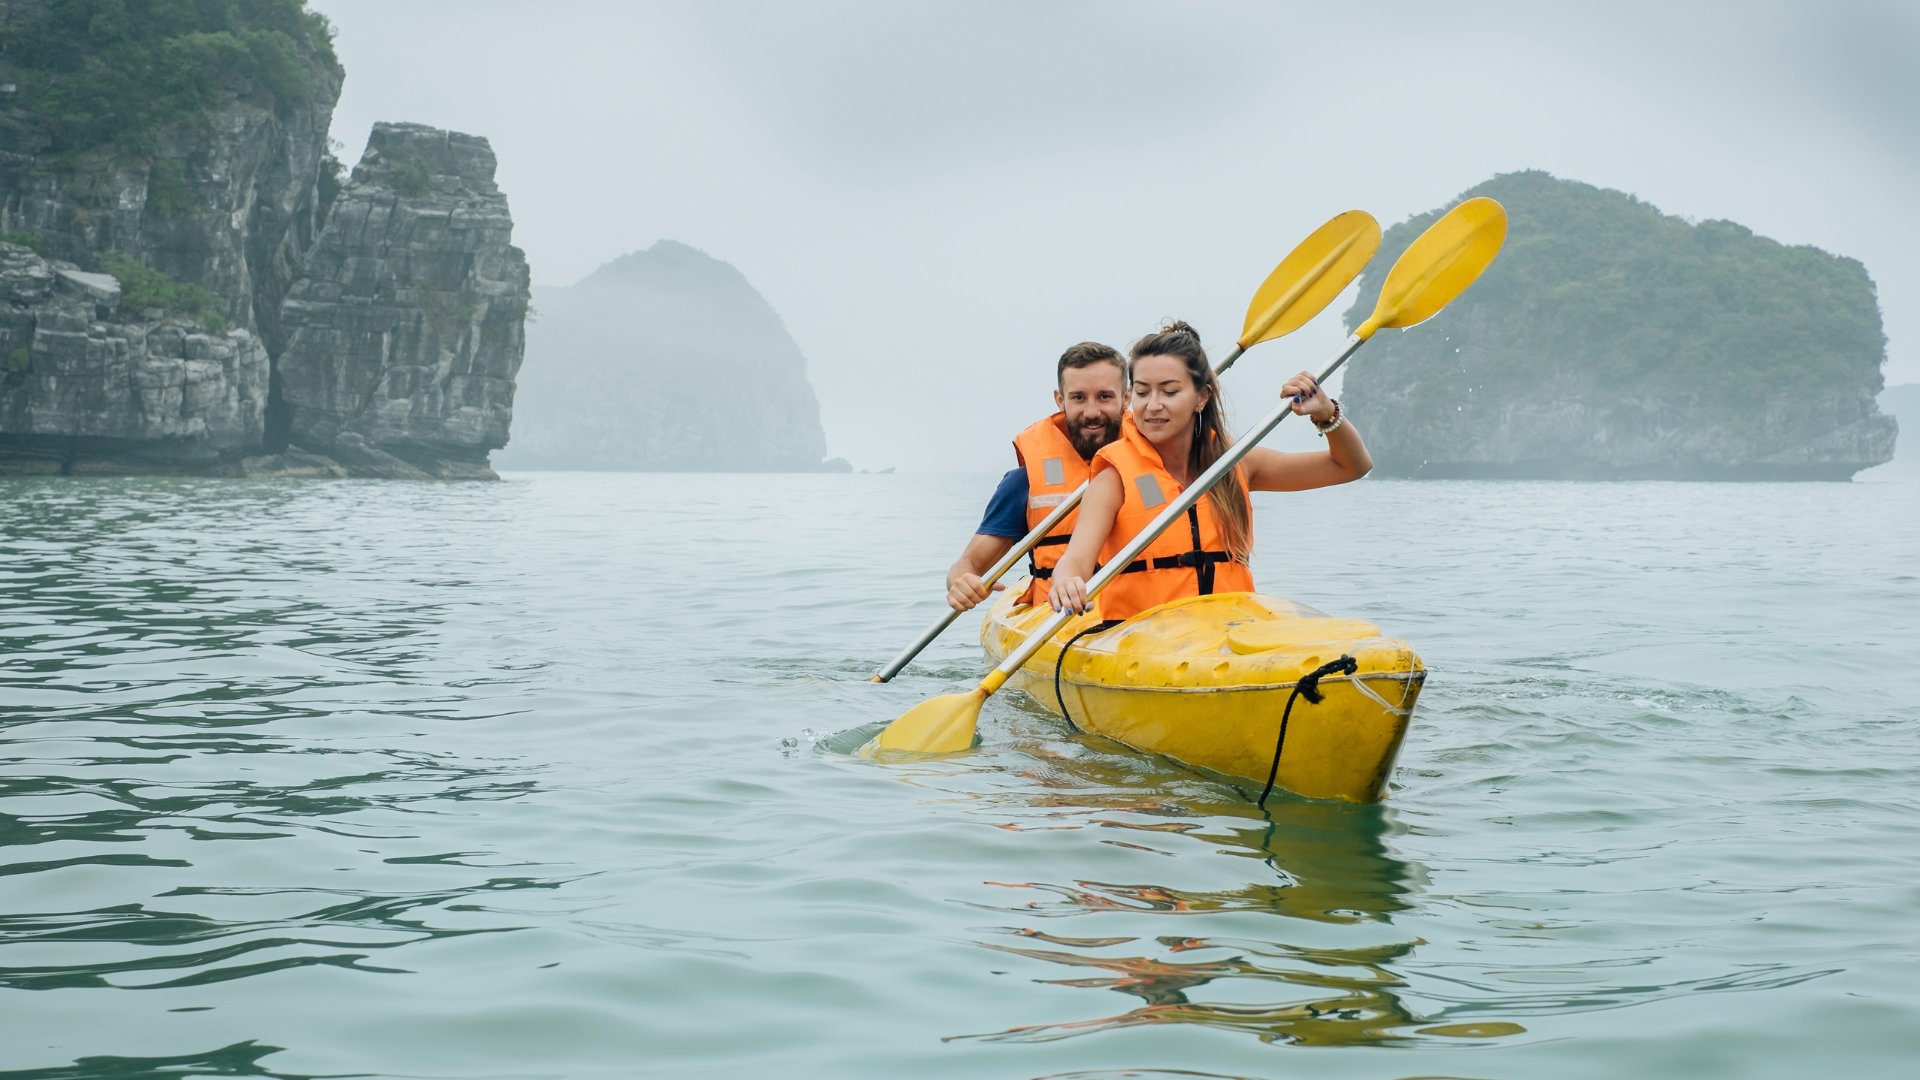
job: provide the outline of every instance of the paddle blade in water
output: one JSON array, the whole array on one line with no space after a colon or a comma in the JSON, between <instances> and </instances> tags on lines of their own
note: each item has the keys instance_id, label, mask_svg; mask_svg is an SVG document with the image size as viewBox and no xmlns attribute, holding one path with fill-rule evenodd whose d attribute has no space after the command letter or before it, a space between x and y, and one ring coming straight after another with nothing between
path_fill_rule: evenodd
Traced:
<instances>
[{"instance_id":1,"label":"paddle blade in water","mask_svg":"<svg viewBox=\"0 0 1920 1080\"><path fill-rule=\"evenodd\" d=\"M1321 226L1282 261L1259 288L1249 305L1243 334L1237 342L1243 349L1293 332L1325 308L1356 278L1381 244L1381 230L1375 218L1363 211L1353 210L1339 214Z\"/></svg>"},{"instance_id":2,"label":"paddle blade in water","mask_svg":"<svg viewBox=\"0 0 1920 1080\"><path fill-rule=\"evenodd\" d=\"M1488 266L1500 250L1507 232L1507 216L1503 207L1493 199L1478 196L1459 205L1438 220L1409 246L1388 274L1373 313L1354 333L1365 340L1381 327L1408 328L1430 318L1468 288Z\"/></svg>"},{"instance_id":3,"label":"paddle blade in water","mask_svg":"<svg viewBox=\"0 0 1920 1080\"><path fill-rule=\"evenodd\" d=\"M872 749L923 753L945 753L962 751L972 747L979 714L988 692L977 688L969 693L935 697L921 703L901 716L875 737L871 745Z\"/></svg>"}]
</instances>

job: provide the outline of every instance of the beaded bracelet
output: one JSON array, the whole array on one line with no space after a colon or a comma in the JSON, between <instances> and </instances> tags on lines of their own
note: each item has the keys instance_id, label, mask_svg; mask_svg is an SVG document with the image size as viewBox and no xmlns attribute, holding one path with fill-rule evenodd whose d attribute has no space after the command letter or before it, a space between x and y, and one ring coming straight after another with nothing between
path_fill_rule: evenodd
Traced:
<instances>
[{"instance_id":1,"label":"beaded bracelet","mask_svg":"<svg viewBox=\"0 0 1920 1080\"><path fill-rule=\"evenodd\" d=\"M1325 436L1342 426L1345 422L1338 399L1332 399L1334 406L1333 418L1323 425L1316 421L1314 425L1319 435Z\"/></svg>"}]
</instances>

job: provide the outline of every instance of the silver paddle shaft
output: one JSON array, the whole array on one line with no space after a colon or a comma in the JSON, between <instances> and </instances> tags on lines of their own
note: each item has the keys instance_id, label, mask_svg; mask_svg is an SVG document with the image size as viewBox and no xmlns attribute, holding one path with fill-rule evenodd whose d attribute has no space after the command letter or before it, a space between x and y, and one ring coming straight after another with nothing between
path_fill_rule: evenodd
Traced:
<instances>
[{"instance_id":1,"label":"silver paddle shaft","mask_svg":"<svg viewBox=\"0 0 1920 1080\"><path fill-rule=\"evenodd\" d=\"M990 588L1043 539L1069 514L1078 506L1089 486L1090 482L1084 482L1015 545L981 577L983 587ZM888 682L963 613L957 609L950 609L946 615L931 626L891 662L869 681L882 683ZM1245 351L1245 346L1238 346L1214 369L1216 376L1225 372Z\"/></svg>"},{"instance_id":2,"label":"silver paddle shaft","mask_svg":"<svg viewBox=\"0 0 1920 1080\"><path fill-rule=\"evenodd\" d=\"M1291 413L1291 399L1282 399L1281 404L1209 467L1088 581L1088 597L1092 598L1127 566L1167 528L1197 502L1220 479ZM1075 615L1065 610L1057 612L1036 630L997 667L1004 677L1014 674ZM1323 383L1367 340L1356 334L1350 336L1317 381Z\"/></svg>"},{"instance_id":3,"label":"silver paddle shaft","mask_svg":"<svg viewBox=\"0 0 1920 1080\"><path fill-rule=\"evenodd\" d=\"M982 576L983 587L990 587L1068 515L1076 508L1090 483L1084 482ZM889 681L963 613L958 609L950 609L945 616L931 626L870 681L883 683Z\"/></svg>"}]
</instances>

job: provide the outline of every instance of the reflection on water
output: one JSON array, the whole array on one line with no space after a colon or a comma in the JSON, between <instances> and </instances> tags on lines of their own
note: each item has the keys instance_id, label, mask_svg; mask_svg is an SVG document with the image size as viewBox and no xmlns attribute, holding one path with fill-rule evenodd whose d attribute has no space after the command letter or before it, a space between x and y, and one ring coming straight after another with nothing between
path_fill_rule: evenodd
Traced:
<instances>
[{"instance_id":1,"label":"reflection on water","mask_svg":"<svg viewBox=\"0 0 1920 1080\"><path fill-rule=\"evenodd\" d=\"M6 1071L0 1074L8 1080L149 1080L166 1077L232 1076L261 1077L270 1080L320 1080L316 1077L270 1070L261 1063L267 1057L284 1049L247 1040L206 1052L160 1057L130 1057L103 1055L82 1056L66 1067Z\"/></svg>"},{"instance_id":2,"label":"reflection on water","mask_svg":"<svg viewBox=\"0 0 1920 1080\"><path fill-rule=\"evenodd\" d=\"M1397 917L1419 913L1426 871L1392 852L1390 840L1404 831L1391 804L1359 806L1297 799L1270 800L1264 812L1229 782L1085 736L1021 743L1032 764L1018 771L1032 787L1002 792L995 813L1022 805L1039 823L1003 823L1011 829L1112 829L1139 837L1120 846L1174 856L1171 872L1247 859L1262 865L1256 879L1210 889L1140 881L986 882L1019 898L974 906L1030 917L1129 923L1144 916L1273 917L1262 926L1238 921L1255 936L1136 933L1093 935L1030 927L994 927L981 948L1065 971L1027 974L1039 985L1118 992L1140 1001L1132 1009L1088 1018L1021 1024L998 1031L946 1036L948 1041L1038 1043L1154 1025L1190 1025L1253 1036L1261 1042L1305 1046L1472 1045L1526 1033L1525 1019L1606 1010L1703 994L1780 989L1837 973L1835 969L1748 964L1714 975L1658 981L1618 980L1613 971L1658 966L1654 956L1547 962L1504 970L1422 961L1423 938L1395 929ZM1548 928L1494 916L1487 923L1530 936ZM1577 984L1574 995L1540 988Z\"/></svg>"},{"instance_id":3,"label":"reflection on water","mask_svg":"<svg viewBox=\"0 0 1920 1080\"><path fill-rule=\"evenodd\" d=\"M1260 827L1219 826L1244 809L1240 803L1176 806L1149 804L1129 807L1134 813L1201 819L1143 822L1102 817L1088 820L1087 826L1145 833L1158 842L1193 841L1213 846L1220 854L1259 858L1270 869L1272 878L1221 890L1197 890L1154 884L1077 881L1070 886L1027 882L1016 886L1050 895L1023 903L1023 912L1044 916L1069 916L1102 909L1176 914L1233 911L1257 911L1332 923L1387 921L1387 916L1408 906L1410 867L1390 856L1382 840L1386 811L1377 806L1350 806L1301 802L1284 803ZM1124 841L1107 841L1142 850L1162 849ZM1098 809L1116 809L1105 802Z\"/></svg>"},{"instance_id":4,"label":"reflection on water","mask_svg":"<svg viewBox=\"0 0 1920 1080\"><path fill-rule=\"evenodd\" d=\"M1022 747L1037 760L1027 775L1040 784L1031 801L1058 828L1100 828L1138 835L1142 842L1119 841L1127 846L1184 855L1197 845L1215 857L1259 862L1257 879L1226 888L1201 889L1160 883L1095 881L992 883L1027 895L998 909L1041 917L1253 914L1279 916L1270 926L1277 937L1290 934L1288 919L1357 929L1372 939L1412 904L1422 872L1392 854L1385 841L1395 828L1391 808L1273 799L1263 812L1225 785L1189 781L1180 800L1129 801L1125 790L1138 785L1139 756L1102 747L1098 739L1080 739L1075 753L1043 741ZM1422 943L1416 938L1342 946L1180 935L1082 937L1021 927L996 929L1011 941L981 940L983 948L1069 969L1063 977L1035 977L1046 985L1121 992L1142 1002L1132 1010L1093 1019L1019 1026L995 1033L958 1036L1000 1042L1036 1042L1139 1026L1186 1023L1251 1034L1265 1041L1320 1046L1398 1043L1426 1035L1489 1037L1524 1031L1513 1023L1447 1024L1445 1010L1423 1015L1404 1003L1398 966ZM1084 785L1087 799L1077 800L1074 785Z\"/></svg>"},{"instance_id":5,"label":"reflection on water","mask_svg":"<svg viewBox=\"0 0 1920 1080\"><path fill-rule=\"evenodd\" d=\"M397 974L407 968L370 962L368 953L431 940L523 929L512 925L461 928L430 925L436 913L443 910L484 910L473 903L476 897L528 889L558 889L565 882L494 876L464 888L436 890L409 895L332 894L319 906L282 919L221 919L190 910L164 910L137 903L77 912L9 914L0 919L0 939L13 963L0 966L0 988L51 989L94 986L145 989L201 985L312 965L327 965ZM226 901L238 898L320 898L311 889L180 888L161 895L178 903L200 897ZM106 958L80 963L20 964L20 959L37 954L53 956L100 955ZM47 867L15 866L15 872L32 872Z\"/></svg>"}]
</instances>

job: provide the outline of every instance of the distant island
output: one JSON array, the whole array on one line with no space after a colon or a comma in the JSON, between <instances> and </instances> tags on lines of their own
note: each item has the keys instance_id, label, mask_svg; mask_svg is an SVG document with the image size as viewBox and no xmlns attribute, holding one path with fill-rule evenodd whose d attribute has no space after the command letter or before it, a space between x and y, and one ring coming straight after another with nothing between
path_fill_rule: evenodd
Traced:
<instances>
[{"instance_id":1,"label":"distant island","mask_svg":"<svg viewBox=\"0 0 1920 1080\"><path fill-rule=\"evenodd\" d=\"M495 462L504 469L811 472L848 470L844 461L824 460L826 448L817 399L806 375L806 361L776 312L735 267L684 244L662 239L650 249L616 258L571 287L536 287L510 442Z\"/></svg>"},{"instance_id":2,"label":"distant island","mask_svg":"<svg viewBox=\"0 0 1920 1080\"><path fill-rule=\"evenodd\" d=\"M530 281L486 139L415 124L378 124L351 173L329 153L327 131L346 75L332 49L330 25L301 0L160 4L13 0L0 6L0 332L0 474L72 475L167 474L490 479L488 454L507 440Z\"/></svg>"},{"instance_id":3,"label":"distant island","mask_svg":"<svg viewBox=\"0 0 1920 1080\"><path fill-rule=\"evenodd\" d=\"M1861 263L1805 246L1788 247L1728 221L1686 222L1626 194L1531 171L1499 175L1460 196L1491 196L1507 206L1511 232L1500 258L1462 299L1413 333L1384 332L1348 367L1342 396L1366 434L1378 475L1399 477L1726 480L1840 480L1892 458L1898 425L1876 406L1887 349L1874 287ZM1372 310L1387 268L1445 207L1390 228L1346 321L1354 326Z\"/></svg>"}]
</instances>

